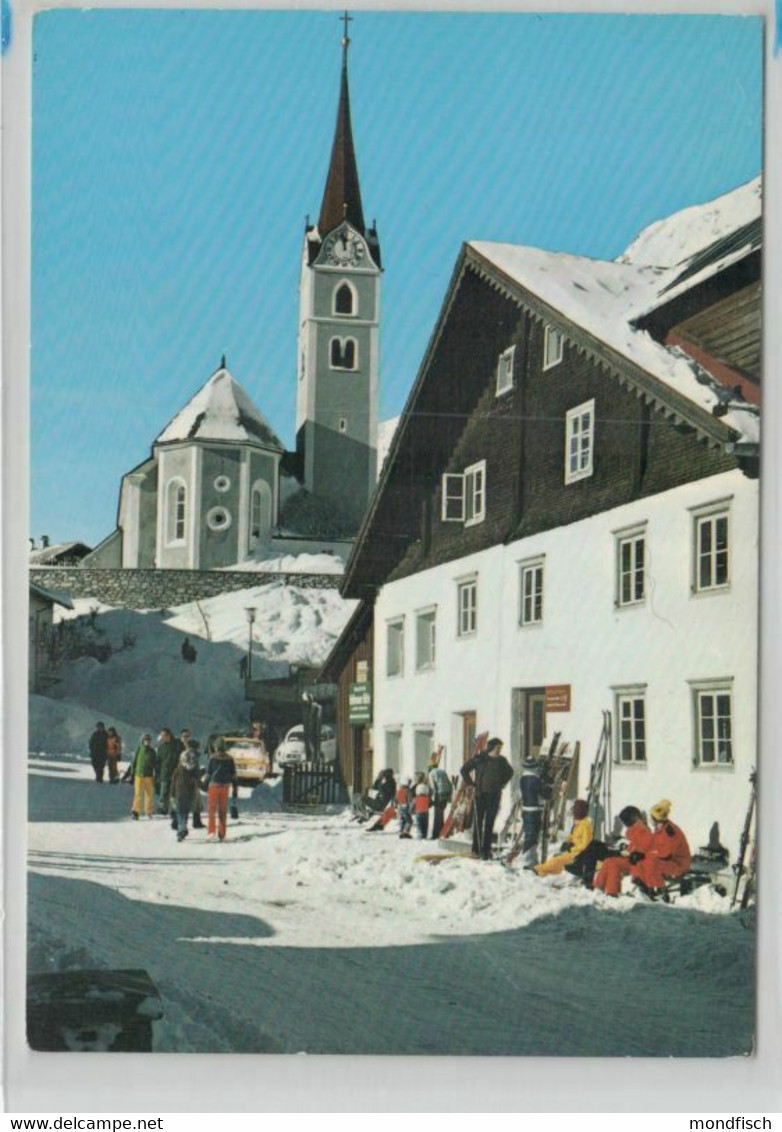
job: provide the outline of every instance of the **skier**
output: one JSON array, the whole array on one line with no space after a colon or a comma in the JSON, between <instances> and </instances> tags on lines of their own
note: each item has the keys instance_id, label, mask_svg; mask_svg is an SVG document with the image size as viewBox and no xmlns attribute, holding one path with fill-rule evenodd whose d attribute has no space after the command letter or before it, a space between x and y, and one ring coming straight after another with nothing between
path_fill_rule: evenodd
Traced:
<instances>
[{"instance_id":1,"label":"skier","mask_svg":"<svg viewBox=\"0 0 782 1132\"><path fill-rule=\"evenodd\" d=\"M453 786L450 778L445 770L439 766L444 749L441 744L431 757L429 763L429 782L433 815L432 839L437 840L442 829L446 807L450 803L453 793Z\"/></svg>"},{"instance_id":2,"label":"skier","mask_svg":"<svg viewBox=\"0 0 782 1132\"><path fill-rule=\"evenodd\" d=\"M493 829L500 803L502 791L513 775L512 768L502 754L503 743L498 737L488 740L485 750L471 757L461 768L462 780L468 785L474 785L475 801L475 814L473 829L472 856L491 860Z\"/></svg>"},{"instance_id":3,"label":"skier","mask_svg":"<svg viewBox=\"0 0 782 1132\"><path fill-rule=\"evenodd\" d=\"M427 840L429 820L430 798L430 791L424 772L417 772L414 788L413 808L415 815L416 824L419 832L420 839Z\"/></svg>"},{"instance_id":4,"label":"skier","mask_svg":"<svg viewBox=\"0 0 782 1132\"><path fill-rule=\"evenodd\" d=\"M353 817L359 821L366 821L374 814L382 813L390 802L394 800L396 792L396 783L393 770L389 768L381 771L367 794L354 797L352 806L353 812Z\"/></svg>"},{"instance_id":5,"label":"skier","mask_svg":"<svg viewBox=\"0 0 782 1132\"><path fill-rule=\"evenodd\" d=\"M101 720L95 724L95 729L89 740L89 753L95 776L95 782L103 783L107 757L107 734L105 725Z\"/></svg>"},{"instance_id":6,"label":"skier","mask_svg":"<svg viewBox=\"0 0 782 1132\"><path fill-rule=\"evenodd\" d=\"M593 888L604 891L607 896L616 897L620 895L623 877L631 872L635 855L644 853L651 848L653 835L644 821L640 810L634 806L627 806L619 814L619 818L626 830L627 849L619 854L606 857L593 882Z\"/></svg>"},{"instance_id":7,"label":"skier","mask_svg":"<svg viewBox=\"0 0 782 1132\"><path fill-rule=\"evenodd\" d=\"M541 830L542 806L540 799L540 775L538 762L529 754L524 760L520 780L520 788L522 804L522 863L525 868L533 868L538 862L538 844Z\"/></svg>"},{"instance_id":8,"label":"skier","mask_svg":"<svg viewBox=\"0 0 782 1132\"><path fill-rule=\"evenodd\" d=\"M572 830L562 845L562 852L550 858L543 863L534 866L534 872L539 876L557 875L564 871L566 867L576 865L578 860L591 844L593 840L593 827L588 815L589 810L588 803L582 799L576 799L573 805L573 816L574 822Z\"/></svg>"},{"instance_id":9,"label":"skier","mask_svg":"<svg viewBox=\"0 0 782 1132\"><path fill-rule=\"evenodd\" d=\"M181 842L188 834L187 823L189 814L193 808L196 797L200 798L199 781L199 746L198 741L190 739L186 750L181 753L172 778L171 791L175 809L177 839Z\"/></svg>"},{"instance_id":10,"label":"skier","mask_svg":"<svg viewBox=\"0 0 782 1132\"><path fill-rule=\"evenodd\" d=\"M139 820L143 803L147 818L152 818L154 790L154 782L157 757L155 749L152 745L152 738L150 734L144 734L128 770L135 782L134 800L132 810L132 816L134 820Z\"/></svg>"},{"instance_id":11,"label":"skier","mask_svg":"<svg viewBox=\"0 0 782 1132\"><path fill-rule=\"evenodd\" d=\"M205 778L208 795L208 827L207 840L213 841L216 833L220 841L225 840L229 789L236 779L236 768L233 758L228 755L225 748L225 740L219 736L214 743L214 754L209 758Z\"/></svg>"},{"instance_id":12,"label":"skier","mask_svg":"<svg viewBox=\"0 0 782 1132\"><path fill-rule=\"evenodd\" d=\"M158 741L155 781L156 791L159 795L158 813L162 815L168 815L170 806L171 783L173 774L179 760L180 748L178 741L174 739L173 733L170 728L165 727L161 729Z\"/></svg>"},{"instance_id":13,"label":"skier","mask_svg":"<svg viewBox=\"0 0 782 1132\"><path fill-rule=\"evenodd\" d=\"M106 743L107 761L110 782L115 784L120 781L118 769L118 764L121 756L122 750L121 738L113 726L108 728Z\"/></svg>"},{"instance_id":14,"label":"skier","mask_svg":"<svg viewBox=\"0 0 782 1132\"><path fill-rule=\"evenodd\" d=\"M635 885L653 899L662 892L665 886L665 879L681 876L690 869L691 855L687 840L681 829L668 819L672 804L666 798L650 809L650 815L655 825L648 848L640 848L630 854L631 874Z\"/></svg>"}]
</instances>

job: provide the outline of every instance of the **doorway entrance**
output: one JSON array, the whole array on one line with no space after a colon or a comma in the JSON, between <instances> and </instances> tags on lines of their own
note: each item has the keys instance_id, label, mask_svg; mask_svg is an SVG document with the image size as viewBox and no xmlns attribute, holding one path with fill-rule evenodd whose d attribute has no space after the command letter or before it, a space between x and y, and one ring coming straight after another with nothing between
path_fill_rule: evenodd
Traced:
<instances>
[{"instance_id":1,"label":"doorway entrance","mask_svg":"<svg viewBox=\"0 0 782 1132\"><path fill-rule=\"evenodd\" d=\"M515 762L519 766L527 757L538 758L547 732L546 701L544 688L530 688L528 689L514 689L512 693L512 723L511 746Z\"/></svg>"}]
</instances>

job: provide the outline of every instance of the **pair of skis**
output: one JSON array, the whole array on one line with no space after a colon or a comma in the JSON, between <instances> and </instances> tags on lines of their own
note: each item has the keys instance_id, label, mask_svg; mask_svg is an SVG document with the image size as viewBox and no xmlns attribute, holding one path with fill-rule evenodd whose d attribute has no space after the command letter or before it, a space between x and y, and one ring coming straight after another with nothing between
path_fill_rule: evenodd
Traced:
<instances>
[{"instance_id":1,"label":"pair of skis","mask_svg":"<svg viewBox=\"0 0 782 1132\"><path fill-rule=\"evenodd\" d=\"M745 864L751 836L757 796L757 773L754 769L750 775L750 781L751 787L749 804L741 837L735 869L735 883L731 903L731 909L737 904L742 877L746 877L740 906L743 910L747 908L755 890L756 866L756 845L753 844L749 857L749 862L745 873Z\"/></svg>"}]
</instances>

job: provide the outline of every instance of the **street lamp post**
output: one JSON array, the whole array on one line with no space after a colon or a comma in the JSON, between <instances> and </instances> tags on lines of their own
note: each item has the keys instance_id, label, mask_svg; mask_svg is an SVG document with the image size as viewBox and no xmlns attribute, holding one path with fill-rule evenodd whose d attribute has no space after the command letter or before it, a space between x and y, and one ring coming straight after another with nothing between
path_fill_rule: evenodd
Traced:
<instances>
[{"instance_id":1,"label":"street lamp post","mask_svg":"<svg viewBox=\"0 0 782 1132\"><path fill-rule=\"evenodd\" d=\"M249 680L252 680L253 643L253 627L256 617L257 607L247 607L245 611L248 624L249 635L248 646L248 662L247 671Z\"/></svg>"}]
</instances>

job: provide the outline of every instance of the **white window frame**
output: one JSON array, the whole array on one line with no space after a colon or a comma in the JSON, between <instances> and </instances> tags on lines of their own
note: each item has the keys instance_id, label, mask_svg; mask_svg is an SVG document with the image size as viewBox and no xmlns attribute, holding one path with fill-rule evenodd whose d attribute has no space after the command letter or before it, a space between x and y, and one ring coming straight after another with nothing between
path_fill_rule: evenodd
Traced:
<instances>
[{"instance_id":1,"label":"white window frame","mask_svg":"<svg viewBox=\"0 0 782 1132\"><path fill-rule=\"evenodd\" d=\"M415 656L415 672L425 672L433 670L436 664L436 622L437 606L433 605L416 611ZM428 628L428 659L422 662L420 646L421 642L422 625L426 621Z\"/></svg>"},{"instance_id":2,"label":"white window frame","mask_svg":"<svg viewBox=\"0 0 782 1132\"><path fill-rule=\"evenodd\" d=\"M646 684L624 686L614 687L616 730L615 760L617 764L626 767L648 767L648 716L646 704ZM640 702L642 709L640 718L643 732L640 740L643 750L643 757L638 757L639 740L637 734L637 706ZM626 721L630 723L629 750L629 758L625 754L626 747L623 737L623 725ZM625 707L629 708L629 718L625 717Z\"/></svg>"},{"instance_id":3,"label":"white window frame","mask_svg":"<svg viewBox=\"0 0 782 1132\"><path fill-rule=\"evenodd\" d=\"M384 727L384 745L383 750L384 766L392 768L397 774L401 771L403 763L403 733L404 729L402 724L396 724ZM393 758L397 760L395 764L389 751L389 739L390 735L394 735L398 736L397 754Z\"/></svg>"},{"instance_id":4,"label":"white window frame","mask_svg":"<svg viewBox=\"0 0 782 1132\"><path fill-rule=\"evenodd\" d=\"M464 472L464 527L472 526L484 521L486 513L486 461L482 460L466 468Z\"/></svg>"},{"instance_id":5,"label":"white window frame","mask_svg":"<svg viewBox=\"0 0 782 1132\"><path fill-rule=\"evenodd\" d=\"M405 627L405 618L402 616L389 619L386 623L386 677L391 678L404 676L404 649ZM392 671L391 666L392 655L391 650L392 639L396 639L398 643L398 668ZM392 632L399 630L397 639L392 637Z\"/></svg>"},{"instance_id":6,"label":"white window frame","mask_svg":"<svg viewBox=\"0 0 782 1132\"><path fill-rule=\"evenodd\" d=\"M463 523L465 515L465 478L463 473L445 473L442 477L441 504L441 522L456 522Z\"/></svg>"},{"instance_id":7,"label":"white window frame","mask_svg":"<svg viewBox=\"0 0 782 1132\"><path fill-rule=\"evenodd\" d=\"M562 361L564 350L564 336L562 332L550 325L546 323L544 334L544 346L543 369L545 371L554 367Z\"/></svg>"},{"instance_id":8,"label":"white window frame","mask_svg":"<svg viewBox=\"0 0 782 1132\"><path fill-rule=\"evenodd\" d=\"M355 372L359 370L359 348L357 339L350 335L343 337L334 334L329 341L328 351L329 369L344 372ZM352 342L354 351L354 365L352 366L334 364L332 356L333 346L334 342L338 342L340 347L340 355L343 359L348 344Z\"/></svg>"},{"instance_id":9,"label":"white window frame","mask_svg":"<svg viewBox=\"0 0 782 1132\"><path fill-rule=\"evenodd\" d=\"M457 579L457 638L462 639L477 636L478 592L478 574ZM472 601L463 601L463 595L473 592Z\"/></svg>"},{"instance_id":10,"label":"white window frame","mask_svg":"<svg viewBox=\"0 0 782 1132\"><path fill-rule=\"evenodd\" d=\"M593 474L594 460L595 410L595 400L594 398L569 410L566 415L565 446L565 483L569 484L589 477ZM571 458L574 442L578 456L578 466L574 471L571 467ZM585 448L583 441L584 435L589 439ZM588 458L582 463L584 450ZM588 418L587 425L583 421L584 416Z\"/></svg>"},{"instance_id":11,"label":"white window frame","mask_svg":"<svg viewBox=\"0 0 782 1132\"><path fill-rule=\"evenodd\" d=\"M514 367L515 345L508 348L500 354L497 365L496 384L496 396L499 397L513 389L514 383Z\"/></svg>"},{"instance_id":12,"label":"white window frame","mask_svg":"<svg viewBox=\"0 0 782 1132\"><path fill-rule=\"evenodd\" d=\"M435 727L434 723L413 723L413 754L414 770L416 773L420 771L426 772L430 758L434 749L434 741ZM428 736L426 755L419 759L419 736Z\"/></svg>"},{"instance_id":13,"label":"white window frame","mask_svg":"<svg viewBox=\"0 0 782 1132\"><path fill-rule=\"evenodd\" d=\"M689 682L693 699L693 766L698 769L711 770L731 770L735 768L735 733L733 707L733 677ZM718 759L720 745L719 724L720 717L717 701L718 697L728 697L728 731L727 740L723 734L722 742L727 744L728 759ZM708 700L712 700L710 717L713 724L713 734L707 737L703 735L704 714L703 710ZM704 759L704 743L712 743L714 758Z\"/></svg>"},{"instance_id":14,"label":"white window frame","mask_svg":"<svg viewBox=\"0 0 782 1132\"><path fill-rule=\"evenodd\" d=\"M646 582L648 559L647 524L643 522L614 532L615 544L615 587L614 604L617 609L636 607L646 603ZM638 542L643 542L642 583L642 593L640 597L635 597L636 589L635 584L638 572ZM629 571L624 571L623 548L628 545L631 547L630 555L631 559ZM626 576L630 578L631 596L628 600L624 599L623 581Z\"/></svg>"},{"instance_id":15,"label":"white window frame","mask_svg":"<svg viewBox=\"0 0 782 1132\"><path fill-rule=\"evenodd\" d=\"M731 513L730 498L690 509L693 517L692 542L692 580L691 589L693 594L710 594L728 591L731 584ZM716 577L717 554L716 547L716 523L723 518L726 522L726 579L720 582L712 581L704 586L701 582L701 564L702 556L700 548L701 530L709 524L712 528L712 544L709 555L712 580Z\"/></svg>"},{"instance_id":16,"label":"white window frame","mask_svg":"<svg viewBox=\"0 0 782 1132\"><path fill-rule=\"evenodd\" d=\"M519 562L519 595L518 622L521 627L531 627L541 625L544 617L545 568L545 556L540 555ZM528 594L526 590L527 579L532 579L533 585L532 591ZM528 617L528 598L531 603ZM535 579L539 580L539 585L535 586Z\"/></svg>"},{"instance_id":17,"label":"white window frame","mask_svg":"<svg viewBox=\"0 0 782 1132\"><path fill-rule=\"evenodd\" d=\"M338 281L334 287L332 293L332 313L335 318L356 318L358 315L358 293L354 284L348 278L343 278ZM337 295L344 285L351 291L351 310L349 313L337 311Z\"/></svg>"},{"instance_id":18,"label":"white window frame","mask_svg":"<svg viewBox=\"0 0 782 1132\"><path fill-rule=\"evenodd\" d=\"M178 476L170 479L166 486L165 502L166 508L165 524L166 542L167 547L185 546L187 542L187 484L183 478ZM181 516L180 513L180 490L183 494L181 500Z\"/></svg>"}]
</instances>

